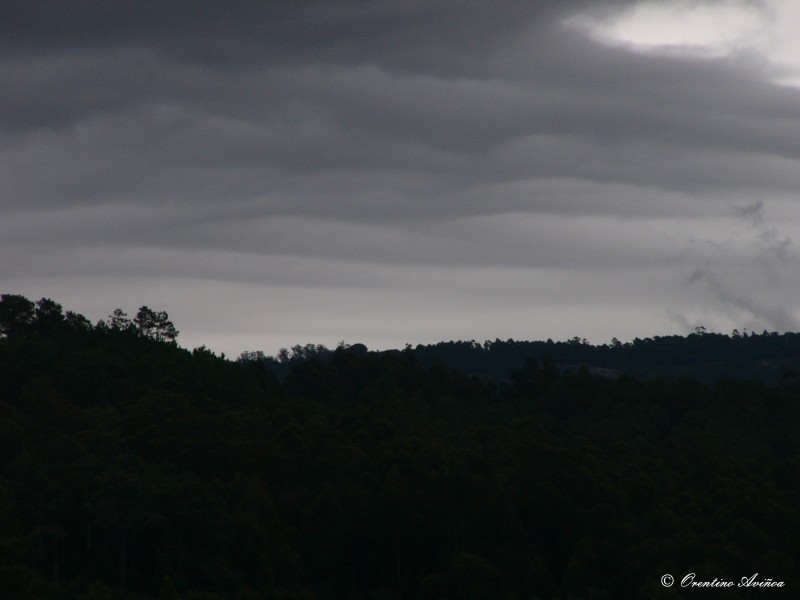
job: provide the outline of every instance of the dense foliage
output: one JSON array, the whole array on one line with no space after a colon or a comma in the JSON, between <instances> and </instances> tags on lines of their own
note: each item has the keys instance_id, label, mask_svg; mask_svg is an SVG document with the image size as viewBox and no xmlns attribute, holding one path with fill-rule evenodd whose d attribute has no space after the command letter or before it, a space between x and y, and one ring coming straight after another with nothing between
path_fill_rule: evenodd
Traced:
<instances>
[{"instance_id":1,"label":"dense foliage","mask_svg":"<svg viewBox=\"0 0 800 600\"><path fill-rule=\"evenodd\" d=\"M800 389L793 377L776 384L722 381L710 386L690 379L601 378L584 369L565 370L551 360L530 358L506 382L468 376L438 364L424 365L414 349L376 354L360 347L308 353L292 362L279 380L268 372L260 355L233 362L200 348L190 352L177 346L165 313L150 311L136 324L119 311L96 326L47 299L35 303L6 294L0 308L0 597L40 599L141 599L536 598L543 599L678 598L691 591L661 586L662 574L737 581L753 574L786 582L783 589L757 590L759 597L797 596L800 548ZM692 590L719 598L750 598L753 589Z\"/></svg>"}]
</instances>

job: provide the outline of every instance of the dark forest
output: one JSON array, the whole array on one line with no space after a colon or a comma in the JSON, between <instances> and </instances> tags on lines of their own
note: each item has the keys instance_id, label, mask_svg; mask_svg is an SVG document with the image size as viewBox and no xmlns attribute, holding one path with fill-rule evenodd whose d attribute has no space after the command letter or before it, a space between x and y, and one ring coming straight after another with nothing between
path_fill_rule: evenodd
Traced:
<instances>
[{"instance_id":1,"label":"dark forest","mask_svg":"<svg viewBox=\"0 0 800 600\"><path fill-rule=\"evenodd\" d=\"M0 308L0 597L24 599L134 600L391 599L556 599L797 597L800 586L800 334L696 333L596 346L578 338L565 342L453 342L374 353L362 345L300 346L271 357L251 351L232 361L203 347L188 350L177 345L178 332L166 312L143 307L131 318L120 309L96 324L50 300L4 294ZM681 587L681 578L694 572L696 582L735 582L733 586L711 590ZM755 574L754 583L781 583L781 587L739 586ZM672 587L661 584L665 573L676 578Z\"/></svg>"}]
</instances>

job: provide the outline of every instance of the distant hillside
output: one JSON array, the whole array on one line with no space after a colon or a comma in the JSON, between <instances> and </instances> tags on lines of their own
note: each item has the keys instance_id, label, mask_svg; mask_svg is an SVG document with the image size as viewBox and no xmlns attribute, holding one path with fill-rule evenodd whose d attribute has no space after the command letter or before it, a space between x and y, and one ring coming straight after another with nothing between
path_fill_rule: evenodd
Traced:
<instances>
[{"instance_id":1,"label":"distant hillside","mask_svg":"<svg viewBox=\"0 0 800 600\"><path fill-rule=\"evenodd\" d=\"M624 375L638 379L663 378L689 378L708 383L727 379L760 381L769 385L800 376L800 333L784 333L768 332L725 335L701 330L686 336L673 335L634 340L630 342L593 345L578 337L563 342L498 340L481 343L474 341L452 341L406 348L405 352L412 352L423 367L439 364L448 369L490 380L510 381L514 373L525 366L530 359L536 362L552 361L561 371L587 368L590 373L612 379ZM239 360L261 362L269 372L282 380L294 366L309 360L328 362L334 352L324 346L309 344L282 351L274 358L259 352L245 352ZM358 353L367 353L367 348L362 343L346 347ZM400 354L401 350L388 350L387 354Z\"/></svg>"},{"instance_id":2,"label":"distant hillside","mask_svg":"<svg viewBox=\"0 0 800 600\"><path fill-rule=\"evenodd\" d=\"M586 367L595 374L614 377L624 374L638 378L665 377L674 378L687 377L710 383L724 379L751 379L775 384L785 377L795 377L800 370L800 333L779 333L765 331L761 334L727 335L700 331L686 336L664 336L603 345L592 345L579 338L564 342L498 340L481 344L474 342L443 342L431 345L419 345L413 350L423 366L439 362L447 368L492 379L508 379L530 359L540 362L551 358L561 369Z\"/></svg>"}]
</instances>

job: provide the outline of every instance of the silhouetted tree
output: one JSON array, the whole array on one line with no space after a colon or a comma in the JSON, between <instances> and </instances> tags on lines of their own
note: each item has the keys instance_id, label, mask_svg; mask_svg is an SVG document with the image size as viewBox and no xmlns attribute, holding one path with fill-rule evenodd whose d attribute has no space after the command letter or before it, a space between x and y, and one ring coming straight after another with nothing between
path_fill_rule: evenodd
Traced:
<instances>
[{"instance_id":1,"label":"silhouetted tree","mask_svg":"<svg viewBox=\"0 0 800 600\"><path fill-rule=\"evenodd\" d=\"M156 312L146 306L142 306L137 313L132 322L137 329L140 335L154 339L157 341L173 341L177 338L178 332L168 317L167 313L163 311Z\"/></svg>"},{"instance_id":2,"label":"silhouetted tree","mask_svg":"<svg viewBox=\"0 0 800 600\"><path fill-rule=\"evenodd\" d=\"M3 294L0 298L0 334L5 337L12 338L19 335L33 322L35 311L35 307L34 303L23 296L12 294Z\"/></svg>"},{"instance_id":3,"label":"silhouetted tree","mask_svg":"<svg viewBox=\"0 0 800 600\"><path fill-rule=\"evenodd\" d=\"M65 319L62 306L49 298L42 298L36 302L35 306L33 322L39 332L52 332L56 330L64 324Z\"/></svg>"},{"instance_id":4,"label":"silhouetted tree","mask_svg":"<svg viewBox=\"0 0 800 600\"><path fill-rule=\"evenodd\" d=\"M108 318L106 324L109 329L116 331L129 331L133 325L127 314L117 307Z\"/></svg>"}]
</instances>

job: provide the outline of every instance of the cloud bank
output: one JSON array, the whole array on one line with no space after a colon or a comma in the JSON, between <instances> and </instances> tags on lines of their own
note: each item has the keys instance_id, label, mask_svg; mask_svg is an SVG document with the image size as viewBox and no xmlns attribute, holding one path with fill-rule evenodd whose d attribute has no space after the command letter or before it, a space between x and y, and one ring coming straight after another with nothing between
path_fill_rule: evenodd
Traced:
<instances>
[{"instance_id":1,"label":"cloud bank","mask_svg":"<svg viewBox=\"0 0 800 600\"><path fill-rule=\"evenodd\" d=\"M336 0L331 2L151 3L7 3L0 26L0 78L10 92L0 96L0 242L2 291L53 297L97 320L118 306L131 310L143 304L168 310L186 346L205 344L231 354L308 342L334 344L341 339L381 348L444 339L585 337L597 342L675 332L700 324L719 329L796 329L798 284L793 276L800 181L800 91L775 75L783 65L762 51L695 54L651 46L647 51L595 35L584 23L623 23L642 2L459 3L406 1L361 3ZM764 28L760 12L751 25Z\"/></svg>"}]
</instances>

